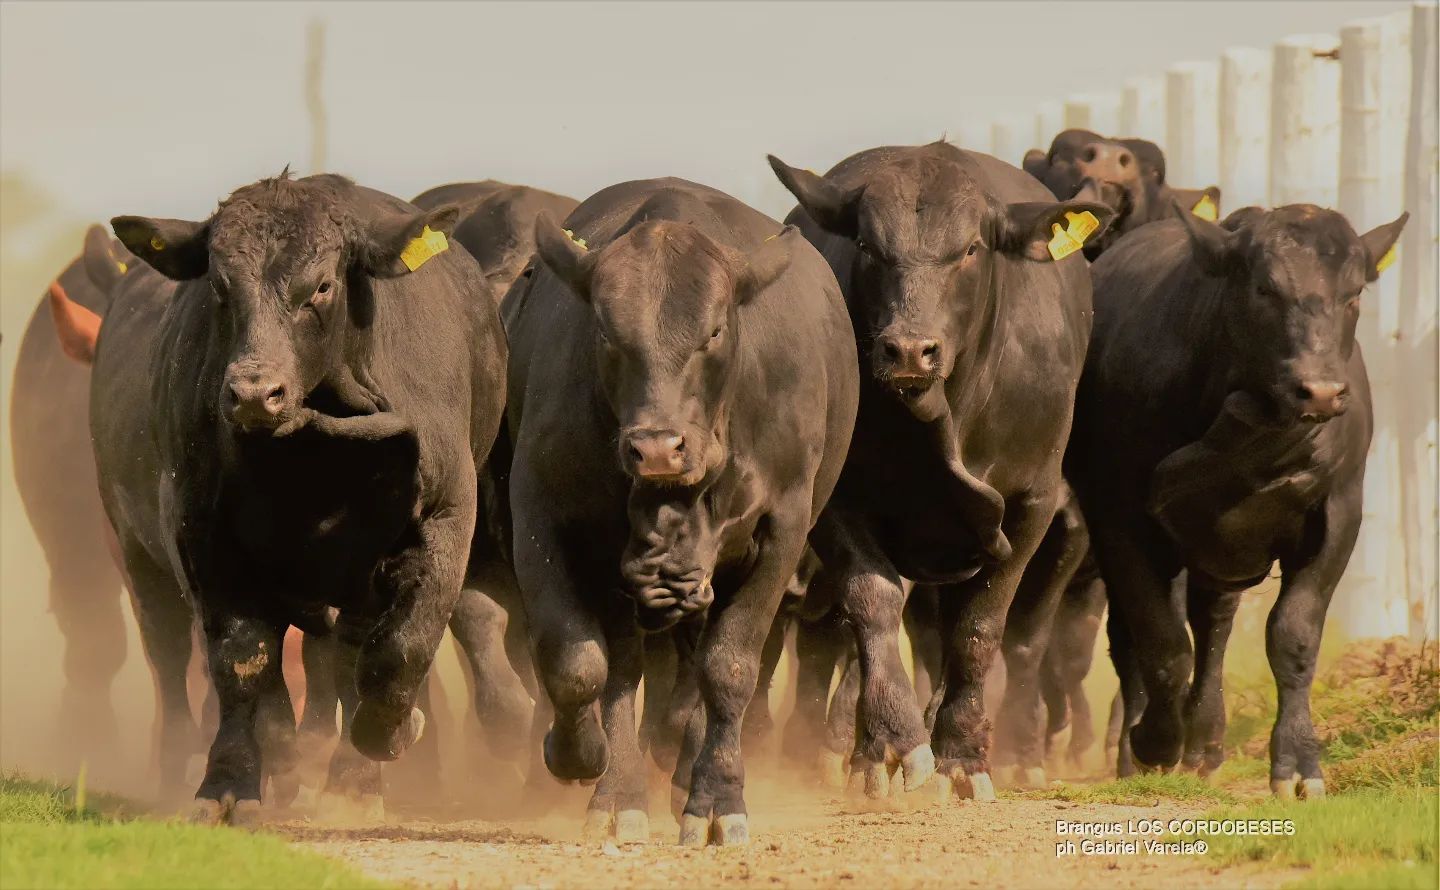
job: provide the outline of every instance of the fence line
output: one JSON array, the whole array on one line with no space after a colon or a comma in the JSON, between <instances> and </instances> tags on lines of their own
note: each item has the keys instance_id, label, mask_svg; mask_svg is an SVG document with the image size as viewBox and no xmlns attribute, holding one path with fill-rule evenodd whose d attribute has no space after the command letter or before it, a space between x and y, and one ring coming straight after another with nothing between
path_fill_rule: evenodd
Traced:
<instances>
[{"instance_id":1,"label":"fence line","mask_svg":"<svg viewBox=\"0 0 1440 890\"><path fill-rule=\"evenodd\" d=\"M1359 232L1396 218L1403 209L1411 213L1396 263L1366 291L1357 334L1374 394L1375 432L1366 470L1364 519L1359 542L1332 609L1333 618L1354 635L1439 636L1437 545L1440 541L1440 475L1437 471L1440 401L1437 313L1437 121L1436 4L1422 1L1403 13L1352 22L1337 35L1313 34L1287 37L1270 48L1228 48L1217 61L1180 62L1163 73L1131 77L1119 91L1088 93L1042 103L1031 116L1014 116L969 128L957 142L1019 165L1027 148L1048 149L1052 137L1065 127L1083 127L1107 135L1139 136L1159 143L1167 153L1167 181L1181 187L1221 186L1223 209L1306 202L1341 209Z\"/></svg>"}]
</instances>

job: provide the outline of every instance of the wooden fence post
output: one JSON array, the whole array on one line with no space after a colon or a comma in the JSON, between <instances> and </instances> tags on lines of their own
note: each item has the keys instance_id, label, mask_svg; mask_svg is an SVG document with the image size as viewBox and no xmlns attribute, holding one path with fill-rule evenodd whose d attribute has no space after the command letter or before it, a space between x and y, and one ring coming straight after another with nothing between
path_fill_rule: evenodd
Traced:
<instances>
[{"instance_id":1,"label":"wooden fence post","mask_svg":"<svg viewBox=\"0 0 1440 890\"><path fill-rule=\"evenodd\" d=\"M1388 637L1408 631L1402 495L1395 417L1400 404L1395 393L1395 340L1381 320L1397 318L1400 275L1394 268L1366 290L1356 337L1365 359L1371 392L1375 424L1364 480L1364 516L1357 545L1332 606L1348 636ZM1400 212L1406 129L1408 125L1408 73L1392 62L1394 51L1408 29L1408 16L1369 19L1345 25L1340 34L1341 87L1339 208L1360 233L1394 218ZM1404 94L1398 107L1394 95Z\"/></svg>"},{"instance_id":2,"label":"wooden fence post","mask_svg":"<svg viewBox=\"0 0 1440 890\"><path fill-rule=\"evenodd\" d=\"M1333 208L1338 201L1339 71L1334 59L1325 57L1337 48L1337 40L1331 35L1299 35L1284 39L1274 47L1271 117L1270 205L1278 206L1296 203L1311 203Z\"/></svg>"},{"instance_id":3,"label":"wooden fence post","mask_svg":"<svg viewBox=\"0 0 1440 890\"><path fill-rule=\"evenodd\" d=\"M1118 93L1091 93L1073 96L1066 100L1064 107L1064 124L1067 129L1072 128L1086 129L1104 136L1118 135L1121 98Z\"/></svg>"},{"instance_id":4,"label":"wooden fence post","mask_svg":"<svg viewBox=\"0 0 1440 890\"><path fill-rule=\"evenodd\" d=\"M1048 152L1055 136L1064 129L1064 109L1061 103L1053 101L1042 102L1037 108L1036 115L1036 147Z\"/></svg>"},{"instance_id":5,"label":"wooden fence post","mask_svg":"<svg viewBox=\"0 0 1440 890\"><path fill-rule=\"evenodd\" d=\"M1247 206L1266 206L1268 199L1270 112L1270 54L1264 50L1252 48L1231 48L1222 53L1220 65L1219 98L1219 185L1222 191L1221 204L1225 213Z\"/></svg>"},{"instance_id":6,"label":"wooden fence post","mask_svg":"<svg viewBox=\"0 0 1440 890\"><path fill-rule=\"evenodd\" d=\"M1412 58L1410 120L1405 163L1405 204L1411 215L1402 242L1400 379L1405 381L1405 402L1397 418L1402 459L1405 528L1410 620L1412 638L1437 638L1437 581L1436 544L1440 523L1437 519L1437 416L1440 412L1440 381L1436 381L1440 355L1437 351L1437 237L1437 166L1440 162L1440 137L1437 132L1437 9L1433 2L1413 6L1410 33Z\"/></svg>"},{"instance_id":7,"label":"wooden fence post","mask_svg":"<svg viewBox=\"0 0 1440 890\"><path fill-rule=\"evenodd\" d=\"M1197 188L1215 184L1218 180L1218 87L1219 67L1217 62L1188 62L1175 65L1166 72L1167 137L1163 147L1167 156L1167 182L1178 187Z\"/></svg>"},{"instance_id":8,"label":"wooden fence post","mask_svg":"<svg viewBox=\"0 0 1440 890\"><path fill-rule=\"evenodd\" d=\"M1105 135L1131 136L1149 140L1163 146L1167 139L1166 126L1166 85L1164 75L1148 75L1127 80L1122 91L1118 133L1110 133Z\"/></svg>"},{"instance_id":9,"label":"wooden fence post","mask_svg":"<svg viewBox=\"0 0 1440 890\"><path fill-rule=\"evenodd\" d=\"M998 119L993 123L991 132L992 154L1001 160L1018 167L1021 165L1026 152L1034 147L1044 151L1048 150L1049 144L1041 146L1034 141L1035 129L1034 119L1012 115Z\"/></svg>"}]
</instances>

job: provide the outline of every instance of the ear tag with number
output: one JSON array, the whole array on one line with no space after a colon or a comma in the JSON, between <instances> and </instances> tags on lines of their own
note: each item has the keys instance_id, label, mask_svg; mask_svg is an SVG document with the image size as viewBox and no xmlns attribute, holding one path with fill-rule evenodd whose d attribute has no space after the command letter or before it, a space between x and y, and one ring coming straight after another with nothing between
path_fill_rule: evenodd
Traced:
<instances>
[{"instance_id":1,"label":"ear tag with number","mask_svg":"<svg viewBox=\"0 0 1440 890\"><path fill-rule=\"evenodd\" d=\"M588 245L585 239L576 237L573 231L565 228L564 232L571 240L583 249L588 250Z\"/></svg>"},{"instance_id":2,"label":"ear tag with number","mask_svg":"<svg viewBox=\"0 0 1440 890\"><path fill-rule=\"evenodd\" d=\"M1377 275L1384 272L1389 266L1393 264L1397 257L1397 249L1398 245L1392 245L1382 257L1377 262L1375 267Z\"/></svg>"},{"instance_id":3,"label":"ear tag with number","mask_svg":"<svg viewBox=\"0 0 1440 890\"><path fill-rule=\"evenodd\" d=\"M1081 248L1089 236L1100 227L1099 221L1091 211L1083 211L1079 213L1067 212L1068 227L1063 231L1058 223L1052 226L1053 236L1047 245L1052 258L1057 261L1068 256Z\"/></svg>"},{"instance_id":4,"label":"ear tag with number","mask_svg":"<svg viewBox=\"0 0 1440 890\"><path fill-rule=\"evenodd\" d=\"M448 249L448 242L444 233L432 230L426 225L419 236L410 241L400 255L401 260L409 271L414 272L430 259Z\"/></svg>"},{"instance_id":5,"label":"ear tag with number","mask_svg":"<svg viewBox=\"0 0 1440 890\"><path fill-rule=\"evenodd\" d=\"M1192 208L1193 215L1205 220L1213 222L1217 221L1218 217L1218 209L1215 203L1209 195L1205 194Z\"/></svg>"}]
</instances>

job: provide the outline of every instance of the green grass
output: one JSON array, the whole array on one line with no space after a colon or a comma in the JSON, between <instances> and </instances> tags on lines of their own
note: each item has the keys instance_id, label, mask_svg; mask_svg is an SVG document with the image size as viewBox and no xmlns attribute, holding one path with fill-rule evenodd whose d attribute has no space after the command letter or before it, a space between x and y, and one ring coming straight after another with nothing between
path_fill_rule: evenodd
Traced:
<instances>
[{"instance_id":1,"label":"green grass","mask_svg":"<svg viewBox=\"0 0 1440 890\"><path fill-rule=\"evenodd\" d=\"M1293 836L1208 836L1207 861L1213 864L1264 863L1268 865L1311 868L1312 872L1299 886L1314 888L1337 887L1436 887L1437 829L1440 825L1440 794L1434 789L1394 788L1388 790L1366 789L1306 802L1271 800L1250 806L1221 808L1205 815L1209 819L1290 819L1296 824Z\"/></svg>"},{"instance_id":2,"label":"green grass","mask_svg":"<svg viewBox=\"0 0 1440 890\"><path fill-rule=\"evenodd\" d=\"M1138 806L1151 806L1161 799L1167 800L1221 804L1234 804L1237 798L1228 791L1210 784L1191 774L1146 774L1090 785L1064 785L1033 791L1016 793L1017 797L1029 799L1056 800L1088 804L1108 804Z\"/></svg>"},{"instance_id":3,"label":"green grass","mask_svg":"<svg viewBox=\"0 0 1440 890\"><path fill-rule=\"evenodd\" d=\"M67 787L10 776L0 779L0 886L8 890L44 888L96 890L194 888L384 888L394 886L365 878L345 865L293 847L277 837L230 828L214 828L131 817L142 809L120 798L94 793L82 794L84 808L76 808L76 793Z\"/></svg>"}]
</instances>

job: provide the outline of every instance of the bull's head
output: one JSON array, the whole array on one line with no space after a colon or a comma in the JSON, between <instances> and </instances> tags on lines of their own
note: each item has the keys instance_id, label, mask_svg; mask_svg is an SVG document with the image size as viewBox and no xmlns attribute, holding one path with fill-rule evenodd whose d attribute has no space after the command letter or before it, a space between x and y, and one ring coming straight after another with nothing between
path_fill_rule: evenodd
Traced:
<instances>
[{"instance_id":1,"label":"bull's head","mask_svg":"<svg viewBox=\"0 0 1440 890\"><path fill-rule=\"evenodd\" d=\"M266 433L278 429L296 416L308 395L344 364L348 331L369 325L372 298L369 280L408 274L415 264L412 245L429 231L450 234L459 212L451 205L424 212L356 197L360 189L338 176L318 176L294 181L283 176L239 189L209 219L201 222L126 216L113 219L114 232L133 253L167 277L181 282L207 277L227 353L222 385L216 395L219 414L239 431Z\"/></svg>"},{"instance_id":2,"label":"bull's head","mask_svg":"<svg viewBox=\"0 0 1440 890\"><path fill-rule=\"evenodd\" d=\"M955 371L957 358L980 342L996 297L997 268L1004 261L1051 262L1057 257L1050 249L1057 225L1066 232L1087 210L1095 218L1090 237L1098 236L1114 213L1104 205L1078 201L1004 204L987 194L961 164L933 157L914 165L897 164L870 177L864 185L847 189L816 173L792 168L772 156L770 165L818 226L855 244L850 286L858 336L869 343L872 375L906 405L919 420L934 420L947 409L943 383Z\"/></svg>"},{"instance_id":3,"label":"bull's head","mask_svg":"<svg viewBox=\"0 0 1440 890\"><path fill-rule=\"evenodd\" d=\"M693 225L670 221L643 222L603 247L588 249L569 235L546 213L535 222L538 258L594 310L594 349L600 388L619 425L619 464L638 483L668 486L693 486L724 465L727 457L724 427L739 337L738 309L779 277L788 268L797 234L789 229L745 254L715 242Z\"/></svg>"},{"instance_id":4,"label":"bull's head","mask_svg":"<svg viewBox=\"0 0 1440 890\"><path fill-rule=\"evenodd\" d=\"M1350 382L1347 367L1354 344L1362 290L1381 273L1409 214L1358 236L1342 214L1310 205L1291 205L1268 211L1250 207L1236 212L1219 225L1185 213L1178 214L1187 230L1196 262L1210 275L1227 280L1221 310L1229 341L1239 352L1232 386L1266 396L1281 417L1321 423L1345 412L1348 405Z\"/></svg>"}]
</instances>

